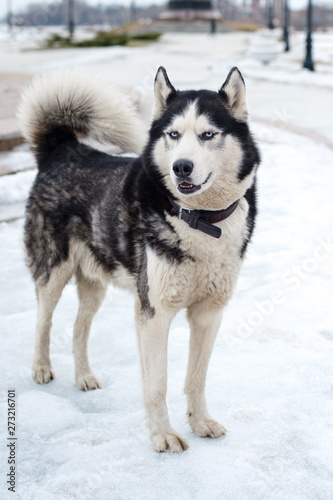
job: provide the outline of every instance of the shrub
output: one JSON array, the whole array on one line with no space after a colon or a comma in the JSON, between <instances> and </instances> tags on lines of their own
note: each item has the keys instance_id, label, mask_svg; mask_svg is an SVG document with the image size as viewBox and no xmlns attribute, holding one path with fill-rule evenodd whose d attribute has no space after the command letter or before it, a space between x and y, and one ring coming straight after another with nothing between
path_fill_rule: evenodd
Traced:
<instances>
[{"instance_id":1,"label":"shrub","mask_svg":"<svg viewBox=\"0 0 333 500\"><path fill-rule=\"evenodd\" d=\"M49 38L45 40L47 48L56 48L65 47L70 45L71 41L70 37L62 37L62 36L58 34L54 34Z\"/></svg>"},{"instance_id":2,"label":"shrub","mask_svg":"<svg viewBox=\"0 0 333 500\"><path fill-rule=\"evenodd\" d=\"M101 31L95 35L93 39L76 42L73 43L72 46L77 47L104 47L118 45L125 45L129 42L129 37L127 33L117 33Z\"/></svg>"},{"instance_id":3,"label":"shrub","mask_svg":"<svg viewBox=\"0 0 333 500\"><path fill-rule=\"evenodd\" d=\"M162 33L153 31L148 32L135 34L130 36L131 40L148 41L155 41L159 39Z\"/></svg>"},{"instance_id":4,"label":"shrub","mask_svg":"<svg viewBox=\"0 0 333 500\"><path fill-rule=\"evenodd\" d=\"M131 41L156 41L162 34L154 31L132 35L125 32L100 31L91 39L75 42L69 37L64 37L54 33L50 38L46 39L46 48L82 47L105 47L119 45L126 45Z\"/></svg>"}]
</instances>

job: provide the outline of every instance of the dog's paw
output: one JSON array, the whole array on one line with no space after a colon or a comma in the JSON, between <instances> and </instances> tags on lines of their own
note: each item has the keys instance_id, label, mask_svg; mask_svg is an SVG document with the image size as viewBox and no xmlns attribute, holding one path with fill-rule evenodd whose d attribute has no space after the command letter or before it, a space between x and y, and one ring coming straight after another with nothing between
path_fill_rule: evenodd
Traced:
<instances>
[{"instance_id":1,"label":"dog's paw","mask_svg":"<svg viewBox=\"0 0 333 500\"><path fill-rule=\"evenodd\" d=\"M54 373L50 365L41 365L37 366L34 366L32 370L32 376L35 381L40 384L44 384L50 382L53 378L54 380Z\"/></svg>"},{"instance_id":2,"label":"dog's paw","mask_svg":"<svg viewBox=\"0 0 333 500\"><path fill-rule=\"evenodd\" d=\"M202 418L196 418L193 416L189 416L189 422L192 429L199 437L203 437L216 438L221 437L226 435L227 431L220 423L210 417Z\"/></svg>"},{"instance_id":3,"label":"dog's paw","mask_svg":"<svg viewBox=\"0 0 333 500\"><path fill-rule=\"evenodd\" d=\"M99 381L96 377L96 376L91 372L76 376L76 383L79 388L80 389L84 391L95 390L93 389L101 388L101 385Z\"/></svg>"},{"instance_id":4,"label":"dog's paw","mask_svg":"<svg viewBox=\"0 0 333 500\"><path fill-rule=\"evenodd\" d=\"M152 439L153 445L153 449L158 452L162 452L181 453L189 448L189 444L184 438L174 431L166 433L161 433L154 435Z\"/></svg>"}]
</instances>

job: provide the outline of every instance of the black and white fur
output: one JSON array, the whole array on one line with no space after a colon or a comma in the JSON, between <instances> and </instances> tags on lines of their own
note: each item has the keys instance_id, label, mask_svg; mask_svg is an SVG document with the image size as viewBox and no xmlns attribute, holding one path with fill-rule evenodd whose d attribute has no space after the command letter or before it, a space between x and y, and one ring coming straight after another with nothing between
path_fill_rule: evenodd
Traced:
<instances>
[{"instance_id":1,"label":"black and white fur","mask_svg":"<svg viewBox=\"0 0 333 500\"><path fill-rule=\"evenodd\" d=\"M218 93L206 90L175 91L163 67L156 75L154 115L146 146L138 158L110 156L81 143L77 138L90 136L102 142L113 142L128 151L141 152L145 139L144 128L127 99L115 89L108 90L101 82L67 74L47 76L36 79L23 95L20 117L25 136L33 145L39 168L26 208L25 241L28 264L36 285L38 308L33 376L38 383L46 383L54 378L49 352L52 315L65 285L75 274L80 304L74 330L73 346L76 381L80 389L87 390L101 387L90 367L86 351L92 318L102 303L108 282L131 290L136 298L135 312L142 371L144 396L154 450L180 452L188 448L188 443L171 427L166 404L167 376L167 343L170 324L177 311L186 307L191 331L189 359L185 389L188 399L188 418L193 431L200 436L218 437L225 434L225 428L211 417L207 409L204 392L207 367L225 306L232 295L253 229L256 215L255 176L260 157L248 127L244 80L237 68L233 68ZM190 209L221 210L239 199L239 204L232 216L216 224L223 229L219 240L192 228L173 214L169 198Z\"/></svg>"}]
</instances>

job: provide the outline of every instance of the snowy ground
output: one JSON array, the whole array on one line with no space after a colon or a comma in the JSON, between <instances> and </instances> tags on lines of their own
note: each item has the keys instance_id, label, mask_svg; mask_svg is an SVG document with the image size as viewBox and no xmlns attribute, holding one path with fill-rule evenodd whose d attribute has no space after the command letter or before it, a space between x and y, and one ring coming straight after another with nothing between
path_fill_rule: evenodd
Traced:
<instances>
[{"instance_id":1,"label":"snowy ground","mask_svg":"<svg viewBox=\"0 0 333 500\"><path fill-rule=\"evenodd\" d=\"M103 500L161 499L266 500L328 500L332 499L333 429L332 423L333 401L332 360L333 346L332 312L333 272L332 192L333 188L332 151L307 139L275 129L271 136L260 143L264 159L259 172L260 212L257 228L235 295L228 308L210 365L207 390L210 412L225 425L229 432L225 440L201 439L192 434L185 418L186 402L182 391L185 374L189 334L184 314L178 316L172 326L170 340L168 403L173 426L189 440L191 449L180 456L159 455L152 451L144 415L133 314L133 299L127 294L111 288L103 305L94 322L90 344L91 363L102 382L103 390L81 393L74 385L74 370L71 349L71 337L77 306L76 290L72 283L66 288L55 314L52 335L51 350L56 379L46 386L39 386L30 378L36 308L33 285L23 260L22 241L22 221L0 225L1 269L0 339L1 363L0 369L2 422L6 422L5 407L7 389L16 388L18 409L18 495L6 493L3 478L0 487L1 499L18 498L26 500L90 499ZM7 177L7 196L16 202L24 196L34 172L26 172ZM254 123L254 132L263 137L266 130ZM28 175L25 180L14 187L13 179Z\"/></svg>"},{"instance_id":2,"label":"snowy ground","mask_svg":"<svg viewBox=\"0 0 333 500\"><path fill-rule=\"evenodd\" d=\"M263 30L256 33L250 40L250 45L246 54L248 60L244 61L243 70L247 77L251 76L256 79L262 79L267 81L291 84L299 84L303 86L311 86L315 85L324 88L333 88L333 31L323 33L319 32L313 34L313 58L315 65L315 72L313 73L302 68L305 56L305 32L292 32L290 36L290 52L284 53L285 44L281 40L281 31L277 29L273 31L267 30Z\"/></svg>"},{"instance_id":3,"label":"snowy ground","mask_svg":"<svg viewBox=\"0 0 333 500\"><path fill-rule=\"evenodd\" d=\"M332 314L333 276L333 151L325 145L275 127L279 121L289 126L293 119L288 117L291 110L275 103L277 115L270 113L268 90L279 84L264 82L258 91L259 67L257 77L247 79L252 115L262 108L267 124L251 123L264 157L259 173L259 197L260 211L256 231L234 296L226 311L209 369L207 391L210 412L228 428L227 438L214 441L196 437L185 422L186 401L183 392L189 335L184 313L179 314L172 325L169 347L169 379L168 402L172 424L190 442L190 450L180 455L157 454L151 450L141 395L141 384L133 314L133 299L127 293L111 288L93 324L90 345L91 365L103 384L103 390L81 393L74 384L74 364L71 352L71 337L78 304L74 284L66 288L54 316L51 345L51 353L56 379L46 386L39 386L31 379L31 372L36 306L33 285L24 263L22 244L23 220L0 224L0 336L1 436L6 437L6 397L8 389L16 388L18 444L17 494L8 493L4 478L8 470L5 445L1 445L0 498L27 500L146 500L208 500L331 500L333 496L333 377L332 362L333 340ZM172 53L171 37L159 45L132 53L127 48L82 53L78 66L85 67L91 61L89 69L107 76L111 62L120 83L133 83L139 90L151 92L152 75L159 60L169 68L177 86L216 86L222 83L228 67L250 57L244 55L253 46L248 44L239 53L236 35L211 41L198 50L200 38L176 36ZM0 178L0 215L19 215L36 172L30 170ZM32 156L22 145L8 156L0 155L0 162L26 168L32 166ZM27 53L32 73L46 68L45 55ZM64 57L55 50L52 65L62 66L76 57L68 51ZM319 101L329 90L313 83L308 94ZM21 54L12 52L13 71L26 71ZM289 88L300 95L298 106L308 105L299 86L292 84ZM8 69L10 57L0 50L0 62ZM300 125L304 117L300 111L293 122ZM212 52L209 64L206 56L210 46ZM196 64L201 67L200 75L195 73Z\"/></svg>"}]
</instances>

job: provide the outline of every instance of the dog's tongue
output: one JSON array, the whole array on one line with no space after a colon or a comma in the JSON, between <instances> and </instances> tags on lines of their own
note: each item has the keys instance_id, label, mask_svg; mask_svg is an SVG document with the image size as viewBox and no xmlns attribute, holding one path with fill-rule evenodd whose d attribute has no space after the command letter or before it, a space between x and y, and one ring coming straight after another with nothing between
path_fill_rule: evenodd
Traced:
<instances>
[{"instance_id":1,"label":"dog's tongue","mask_svg":"<svg viewBox=\"0 0 333 500\"><path fill-rule=\"evenodd\" d=\"M183 181L180 185L181 188L192 188L195 186L192 184L188 183L184 181L184 183Z\"/></svg>"}]
</instances>

